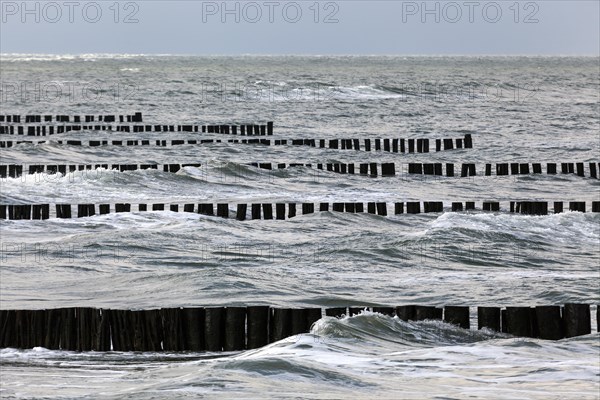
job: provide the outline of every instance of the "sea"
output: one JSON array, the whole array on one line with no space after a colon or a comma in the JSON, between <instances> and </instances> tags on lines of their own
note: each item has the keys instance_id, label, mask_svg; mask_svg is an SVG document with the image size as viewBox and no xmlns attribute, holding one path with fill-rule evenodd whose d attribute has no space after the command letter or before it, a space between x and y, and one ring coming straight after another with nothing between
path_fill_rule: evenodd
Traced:
<instances>
[{"instance_id":1,"label":"sea","mask_svg":"<svg viewBox=\"0 0 600 400\"><path fill-rule=\"evenodd\" d=\"M520 338L487 330L466 330L438 321L407 322L367 310L352 317L323 317L306 332L254 350L216 353L67 352L44 349L0 349L0 397L10 399L194 399L201 398L290 399L600 399L600 337L596 329L596 308L600 301L600 214L589 212L590 202L600 200L600 180L573 174L482 175L486 163L600 162L600 61L598 57L450 56L208 56L79 54L73 55L1 54L1 114L84 115L128 115L141 111L147 124L261 124L274 121L274 139L459 138L471 133L474 148L424 153L400 153L226 143L231 137L206 133L122 132L77 131L33 140L51 140L44 144L25 143L0 150L1 164L83 164L200 163L173 173L158 170L116 171L100 169L62 174L39 174L1 179L0 204L54 203L230 203L255 203L444 201L445 212L413 215L319 212L290 219L241 221L173 211L118 213L81 218L34 221L1 220L0 309L80 307L144 309L167 307L263 305L282 307L392 306L410 304L478 306L527 306L581 303L592 304L592 334L556 341ZM306 167L266 170L248 164L253 163L476 163L477 177L411 175L398 172L394 177L347 175ZM587 201L588 213L572 212L535 216L509 213L509 201ZM71 146L53 140L119 140L138 139L223 139L221 143L172 146ZM447 208L456 201L500 201L500 212L451 212Z\"/></svg>"}]
</instances>

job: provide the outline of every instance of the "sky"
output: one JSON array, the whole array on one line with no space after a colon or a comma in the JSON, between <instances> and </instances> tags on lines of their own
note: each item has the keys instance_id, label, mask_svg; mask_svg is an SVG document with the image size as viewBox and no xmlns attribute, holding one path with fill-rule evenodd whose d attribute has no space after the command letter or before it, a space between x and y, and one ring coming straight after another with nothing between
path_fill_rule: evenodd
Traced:
<instances>
[{"instance_id":1,"label":"sky","mask_svg":"<svg viewBox=\"0 0 600 400\"><path fill-rule=\"evenodd\" d=\"M600 55L600 0L580 1L547 0L543 1L402 1L398 0L382 1L347 0L343 1L162 1L156 0L134 1L8 1L0 0L0 53L86 54L99 53L228 55L251 54L347 54L370 55L380 54L435 55L451 54L472 55Z\"/></svg>"}]
</instances>

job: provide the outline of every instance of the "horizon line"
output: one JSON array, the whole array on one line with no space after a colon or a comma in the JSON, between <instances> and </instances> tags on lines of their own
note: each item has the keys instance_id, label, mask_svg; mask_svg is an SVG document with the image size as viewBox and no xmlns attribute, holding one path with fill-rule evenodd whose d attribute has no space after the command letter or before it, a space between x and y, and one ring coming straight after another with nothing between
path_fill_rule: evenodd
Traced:
<instances>
[{"instance_id":1,"label":"horizon line","mask_svg":"<svg viewBox=\"0 0 600 400\"><path fill-rule=\"evenodd\" d=\"M406 53L407 54L397 53L366 54L340 53L320 54L306 53L239 53L235 54L219 53L214 54L208 53L100 53L102 52L94 53L7 53L1 52L0 57L29 56L70 56L74 57L95 56L114 56L137 57L155 56L156 57L600 57L600 54L562 54L540 53L490 54L477 54L445 53L438 54L428 53L424 54Z\"/></svg>"}]
</instances>

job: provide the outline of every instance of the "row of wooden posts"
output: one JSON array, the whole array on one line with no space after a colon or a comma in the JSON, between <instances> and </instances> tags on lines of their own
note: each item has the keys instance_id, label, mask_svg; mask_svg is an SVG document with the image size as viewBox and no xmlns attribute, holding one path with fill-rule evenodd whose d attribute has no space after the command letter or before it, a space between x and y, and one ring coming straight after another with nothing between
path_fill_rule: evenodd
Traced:
<instances>
[{"instance_id":1,"label":"row of wooden posts","mask_svg":"<svg viewBox=\"0 0 600 400\"><path fill-rule=\"evenodd\" d=\"M110 145L123 146L148 146L153 145L163 147L189 144L230 143L273 145L293 145L344 150L371 151L383 151L397 153L429 153L429 139L327 139L272 139L255 139L230 139L226 140L216 139L182 139L164 140L158 139L154 140L144 139L108 140L58 140L48 141L44 140L36 141L25 140L17 141L0 141L0 148L8 148L20 144L35 144L52 143L79 146L106 146ZM469 134L463 138L456 138L435 139L435 151L442 151L465 148L472 148L472 141Z\"/></svg>"},{"instance_id":2,"label":"row of wooden posts","mask_svg":"<svg viewBox=\"0 0 600 400\"><path fill-rule=\"evenodd\" d=\"M258 348L291 336L310 332L312 324L325 316L333 317L354 316L369 310L406 321L441 320L464 329L471 329L470 307L464 306L450 306L440 307L416 305L393 307L340 307L323 309L319 308L275 308L267 306L256 306L173 308L145 310L120 310L76 307L72 308L34 310L0 310L0 348L23 348L44 347L50 349L85 351L235 351ZM477 307L477 329L485 328L515 336L553 340L591 334L591 305L570 303L563 306L556 305L529 307Z\"/></svg>"},{"instance_id":3,"label":"row of wooden posts","mask_svg":"<svg viewBox=\"0 0 600 400\"><path fill-rule=\"evenodd\" d=\"M4 114L0 114L0 123L26 123L58 122L73 122L77 123L85 121L86 122L115 122L117 119L120 122L142 122L143 120L141 112L136 112L131 115L88 115L80 116L76 115L72 116L66 115L55 115L55 116L47 114L43 115L39 114L31 114L23 116L11 114L10 115Z\"/></svg>"},{"instance_id":4,"label":"row of wooden posts","mask_svg":"<svg viewBox=\"0 0 600 400\"><path fill-rule=\"evenodd\" d=\"M0 126L0 134L34 136L47 136L64 133L83 131L99 131L107 133L120 132L170 132L205 133L228 134L246 136L258 136L273 135L273 121L266 124L254 124L232 125L228 124L214 125L197 125L193 124L175 125L77 125L43 125L33 126L11 125Z\"/></svg>"},{"instance_id":5,"label":"row of wooden posts","mask_svg":"<svg viewBox=\"0 0 600 400\"><path fill-rule=\"evenodd\" d=\"M455 164L451 163L313 163L254 163L245 164L267 170L274 170L299 167L314 168L331 172L346 174L357 174L383 177L410 174L455 177L455 170L460 172L460 177L477 176L477 169L474 163ZM26 174L42 173L53 174L60 173L64 175L71 172L95 170L101 168L107 170L115 170L119 172L152 169L175 173L185 167L193 167L200 168L202 163L139 164L116 164L101 163L97 164L0 164L0 178L16 178ZM509 175L509 165L511 175L538 174L543 174L541 163L499 163L497 164L485 164L484 176L491 176L494 170L496 176L502 176ZM584 162L568 162L559 164L561 174L575 174L582 177L598 178L600 163L589 162L587 168ZM557 163L547 163L545 169L547 174L557 174Z\"/></svg>"},{"instance_id":6,"label":"row of wooden posts","mask_svg":"<svg viewBox=\"0 0 600 400\"><path fill-rule=\"evenodd\" d=\"M320 212L330 211L352 213L367 213L382 216L388 216L388 202L370 202L366 203L358 202L335 202L333 203L260 203L234 205L236 208L231 217L241 221L248 219L283 220L302 215L313 214L316 210ZM51 204L0 204L0 219L19 220L43 220L51 218L79 218L112 213L133 212L132 203L118 203L114 204L80 204L74 205L77 211L75 215L71 204L54 204L55 212L51 214ZM137 205L137 212L158 211L185 212L225 218L230 218L230 207L229 203L201 203L197 205L193 203L183 204L173 204L157 203L151 204L141 203ZM395 202L391 204L395 215L401 214L438 213L444 212L444 205L442 201L409 202ZM532 215L547 215L549 211L549 203L545 201L511 201L509 205L509 212ZM500 202L492 201L484 201L479 209L475 207L475 202L452 202L450 208L445 210L454 212L469 211L486 211L497 212L507 210L500 207ZM568 206L570 211L586 213L586 201L571 201ZM560 202L554 202L553 213L564 213L564 203ZM600 212L600 201L592 201L592 213Z\"/></svg>"}]
</instances>

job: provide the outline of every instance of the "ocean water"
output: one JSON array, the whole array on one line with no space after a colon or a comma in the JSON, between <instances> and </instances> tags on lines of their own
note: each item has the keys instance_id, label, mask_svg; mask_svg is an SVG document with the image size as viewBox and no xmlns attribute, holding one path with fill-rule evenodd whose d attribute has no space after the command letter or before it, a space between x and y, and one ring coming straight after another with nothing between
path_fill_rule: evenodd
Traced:
<instances>
[{"instance_id":1,"label":"ocean water","mask_svg":"<svg viewBox=\"0 0 600 400\"><path fill-rule=\"evenodd\" d=\"M54 144L23 144L0 151L0 163L203 163L199 168L187 167L175 174L151 170L122 172L99 170L63 175L39 174L1 180L0 203L225 202L229 203L413 201L502 201L518 200L587 201L600 200L600 180L569 175L478 176L466 178L409 176L383 177L349 176L302 167L276 171L258 170L247 163L410 162L496 163L501 162L600 162L599 58L552 57L199 57L124 55L47 56L5 54L0 58L1 114L130 114L140 110L148 124L275 123L275 138L434 138L473 136L474 148L424 154L346 151L295 146L264 146L221 143L170 147L78 147ZM570 212L545 216L522 216L504 211L492 213L473 212L386 216L324 212L282 221L236 221L184 213L158 212L112 214L72 220L1 221L0 308L5 309L85 306L140 309L159 307L224 305L323 306L381 306L407 304L489 306L562 304L566 302L600 303L600 214ZM408 322L368 312L357 316L320 319L308 334L292 337L257 350L232 353L76 353L45 350L0 349L0 396L8 398L409 398L600 399L600 346L598 333L554 342L517 338L488 331L467 331L439 322ZM85 131L59 135L63 139L198 139L199 133L113 133ZM204 137L226 139L223 135L200 134Z\"/></svg>"}]
</instances>

